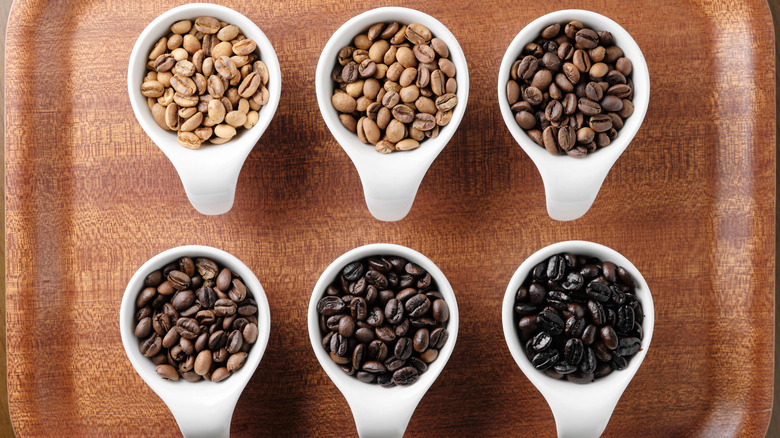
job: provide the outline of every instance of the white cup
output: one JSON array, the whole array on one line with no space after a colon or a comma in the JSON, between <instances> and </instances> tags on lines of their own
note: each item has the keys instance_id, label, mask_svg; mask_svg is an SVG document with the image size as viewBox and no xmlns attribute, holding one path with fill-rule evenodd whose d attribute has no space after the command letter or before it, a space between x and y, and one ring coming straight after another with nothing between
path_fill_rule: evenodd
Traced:
<instances>
[{"instance_id":1,"label":"white cup","mask_svg":"<svg viewBox=\"0 0 780 438\"><path fill-rule=\"evenodd\" d=\"M567 241L553 244L539 250L526 259L517 270L510 281L505 294L502 310L502 317L504 336L511 354L521 370L547 401L552 410L555 420L559 438L595 438L600 436L606 427L613 411L623 392L638 370L646 355L652 339L654 324L654 309L653 300L647 283L637 268L621 254L603 245L585 241ZM626 269L638 285L634 292L641 303L644 314L642 323L643 337L640 351L629 359L627 368L612 373L587 384L579 384L551 378L535 368L526 355L518 333L514 314L515 296L519 288L531 273L534 267L551 256L559 253L569 253L597 257L603 261L610 261Z\"/></svg>"},{"instance_id":2,"label":"white cup","mask_svg":"<svg viewBox=\"0 0 780 438\"><path fill-rule=\"evenodd\" d=\"M647 65L641 50L629 33L614 21L598 13L582 10L561 10L537 18L520 31L506 50L498 75L498 96L499 106L506 125L517 142L534 162L542 177L545 189L548 214L555 220L568 221L581 217L590 209L608 172L633 139L642 124L648 108L650 92L650 80ZM611 31L615 42L633 64L632 78L634 85L634 112L625 122L617 137L610 145L582 158L575 158L564 155L555 156L533 141L515 120L506 96L506 88L512 65L520 56L525 45L536 40L543 29L555 23L565 23L572 20L578 20L591 29Z\"/></svg>"},{"instance_id":3,"label":"white cup","mask_svg":"<svg viewBox=\"0 0 780 438\"><path fill-rule=\"evenodd\" d=\"M208 215L217 215L227 213L233 206L238 176L246 158L270 123L277 109L281 93L281 70L275 50L266 36L253 22L243 15L227 7L206 3L195 3L177 7L167 11L155 19L142 31L131 52L128 68L128 92L134 113L145 132L169 159L178 173L190 202L198 212ZM186 19L194 20L201 16L209 16L237 25L245 36L254 40L269 71L269 102L260 109L258 123L249 130L241 128L235 137L224 145L212 145L207 142L198 150L191 150L178 144L176 132L162 129L155 121L144 97L140 91L145 75L149 52L158 40L169 33L170 26L175 22Z\"/></svg>"},{"instance_id":4,"label":"white cup","mask_svg":"<svg viewBox=\"0 0 780 438\"><path fill-rule=\"evenodd\" d=\"M316 91L319 107L326 124L336 140L353 162L362 182L366 204L373 217L385 221L396 221L405 217L410 210L423 177L432 163L451 139L462 119L467 105L469 89L469 77L468 68L463 51L452 33L439 21L428 15L413 9L394 7L384 7L367 11L347 21L334 33L323 49L316 70ZM438 137L434 139L425 139L416 150L382 154L377 152L373 146L362 143L355 134L343 126L338 117L338 113L330 102L335 87L331 76L340 49L351 44L354 37L365 31L373 24L381 22L390 23L394 21L404 24L419 23L425 26L448 46L451 60L456 68L457 92L458 104L453 110L453 116L450 122L440 129Z\"/></svg>"},{"instance_id":5,"label":"white cup","mask_svg":"<svg viewBox=\"0 0 780 438\"><path fill-rule=\"evenodd\" d=\"M179 246L165 251L153 257L141 266L129 281L121 303L119 325L123 345L128 358L138 374L144 381L163 401L171 411L183 435L188 438L228 437L232 415L239 397L260 363L268 342L270 331L270 311L267 299L261 284L252 271L237 258L221 250L205 246ZM190 382L184 380L172 381L164 379L155 372L155 365L151 359L143 356L139 348L141 341L134 334L135 326L136 298L144 287L143 283L147 275L185 256L193 258L206 257L238 274L248 289L252 292L258 308L258 339L249 352L244 365L221 382L200 381Z\"/></svg>"},{"instance_id":6,"label":"white cup","mask_svg":"<svg viewBox=\"0 0 780 438\"><path fill-rule=\"evenodd\" d=\"M391 244L373 244L359 247L347 252L335 260L323 273L314 287L308 310L308 327L310 340L315 354L323 369L344 396L352 411L358 433L361 438L398 438L402 436L414 411L422 398L439 375L449 359L456 343L459 324L459 316L457 302L450 283L438 267L426 257L418 252L403 246ZM337 279L339 274L346 265L354 261L376 255L389 255L402 257L422 267L431 275L449 308L449 319L446 326L449 336L444 346L439 352L438 356L419 377L418 381L408 386L400 387L384 388L376 384L368 384L344 373L323 348L317 304L325 294L326 288Z\"/></svg>"}]
</instances>

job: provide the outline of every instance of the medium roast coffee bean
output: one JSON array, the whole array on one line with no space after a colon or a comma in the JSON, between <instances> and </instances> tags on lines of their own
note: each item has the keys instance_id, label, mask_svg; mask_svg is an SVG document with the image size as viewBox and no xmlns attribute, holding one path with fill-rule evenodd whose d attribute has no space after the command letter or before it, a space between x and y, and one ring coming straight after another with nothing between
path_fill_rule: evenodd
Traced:
<instances>
[{"instance_id":1,"label":"medium roast coffee bean","mask_svg":"<svg viewBox=\"0 0 780 438\"><path fill-rule=\"evenodd\" d=\"M338 365L345 365L344 372L368 383L377 383L385 387L415 383L420 373L427 371L427 364L435 360L448 339L446 325L450 317L450 310L431 275L423 267L396 256L374 256L347 264L336 280L326 288L325 294L318 302L323 347Z\"/></svg>"},{"instance_id":2,"label":"medium roast coffee bean","mask_svg":"<svg viewBox=\"0 0 780 438\"><path fill-rule=\"evenodd\" d=\"M533 366L554 378L563 378L576 383L586 383L626 367L629 359L641 349L642 336L641 325L636 316L637 309L642 310L635 292L636 283L623 267L591 257L568 254L556 254L534 267L515 295L515 309L517 333Z\"/></svg>"},{"instance_id":3,"label":"medium roast coffee bean","mask_svg":"<svg viewBox=\"0 0 780 438\"><path fill-rule=\"evenodd\" d=\"M158 366L156 370L164 379L177 380L179 376L188 381L196 381L203 378L214 381L221 381L243 365L248 351L258 338L257 317L257 305L252 294L238 277L228 269L221 267L211 259L184 257L146 276L145 285L157 283L154 301L141 307L137 312L136 336L141 340L139 347L144 355L151 357ZM211 287L215 281L219 284L218 274L231 286L232 293ZM138 301L148 301L148 289L156 286L147 286L140 291ZM160 367L163 363L170 368ZM237 303L230 296L236 299L241 298Z\"/></svg>"},{"instance_id":4,"label":"medium roast coffee bean","mask_svg":"<svg viewBox=\"0 0 780 438\"><path fill-rule=\"evenodd\" d=\"M526 45L520 57L513 63L506 87L507 99L517 122L536 143L546 148L551 154L558 155L564 152L570 156L578 158L610 144L633 111L630 99L633 95L633 84L629 76L633 70L630 59L625 58L609 32L592 30L576 20L568 23L556 23L544 29L535 42ZM563 32L554 32L549 29L563 28ZM612 133L597 137L596 133ZM594 132L582 131L583 126Z\"/></svg>"}]
</instances>

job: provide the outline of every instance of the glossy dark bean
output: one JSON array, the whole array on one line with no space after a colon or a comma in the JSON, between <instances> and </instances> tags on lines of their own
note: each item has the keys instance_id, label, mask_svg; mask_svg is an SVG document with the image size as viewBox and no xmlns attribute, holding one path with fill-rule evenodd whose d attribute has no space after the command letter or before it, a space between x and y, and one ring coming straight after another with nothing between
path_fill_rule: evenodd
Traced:
<instances>
[{"instance_id":1,"label":"glossy dark bean","mask_svg":"<svg viewBox=\"0 0 780 438\"><path fill-rule=\"evenodd\" d=\"M531 361L533 365L536 369L543 370L550 368L557 362L560 356L558 350L552 349L548 349L533 356Z\"/></svg>"},{"instance_id":2,"label":"glossy dark bean","mask_svg":"<svg viewBox=\"0 0 780 438\"><path fill-rule=\"evenodd\" d=\"M398 370L393 373L393 381L396 385L403 386L411 385L417 381L419 377L419 372L415 367L407 366L409 367L404 367Z\"/></svg>"},{"instance_id":3,"label":"glossy dark bean","mask_svg":"<svg viewBox=\"0 0 780 438\"><path fill-rule=\"evenodd\" d=\"M641 348L641 339L634 337L628 338L621 338L618 343L618 347L614 351L619 355L625 357L632 356L638 352Z\"/></svg>"},{"instance_id":4,"label":"glossy dark bean","mask_svg":"<svg viewBox=\"0 0 780 438\"><path fill-rule=\"evenodd\" d=\"M419 317L425 314L430 309L431 303L427 296L423 294L417 294L408 300L407 300L405 304L405 309L409 316L414 317Z\"/></svg>"},{"instance_id":5,"label":"glossy dark bean","mask_svg":"<svg viewBox=\"0 0 780 438\"><path fill-rule=\"evenodd\" d=\"M571 364L566 361L558 361L554 366L554 371L561 375L567 375L578 371L578 366L574 364Z\"/></svg>"},{"instance_id":6,"label":"glossy dark bean","mask_svg":"<svg viewBox=\"0 0 780 438\"><path fill-rule=\"evenodd\" d=\"M593 350L589 347L585 347L583 356L581 361L579 365L579 370L584 373L594 373L596 369L597 365L597 359L595 354Z\"/></svg>"},{"instance_id":7,"label":"glossy dark bean","mask_svg":"<svg viewBox=\"0 0 780 438\"><path fill-rule=\"evenodd\" d=\"M584 346L581 340L577 338L570 338L566 343L564 347L564 357L567 362L572 365L578 365L582 359L584 352Z\"/></svg>"},{"instance_id":8,"label":"glossy dark bean","mask_svg":"<svg viewBox=\"0 0 780 438\"><path fill-rule=\"evenodd\" d=\"M610 326L601 327L600 332L601 339L603 343L608 349L613 350L618 347L618 337L614 329Z\"/></svg>"},{"instance_id":9,"label":"glossy dark bean","mask_svg":"<svg viewBox=\"0 0 780 438\"><path fill-rule=\"evenodd\" d=\"M617 308L617 318L615 328L618 332L623 333L627 333L633 329L635 322L635 318L633 308L629 306L625 305Z\"/></svg>"},{"instance_id":10,"label":"glossy dark bean","mask_svg":"<svg viewBox=\"0 0 780 438\"><path fill-rule=\"evenodd\" d=\"M541 311L537 316L537 325L548 332L553 335L557 335L562 333L564 329L564 322L558 314L547 311Z\"/></svg>"},{"instance_id":11,"label":"glossy dark bean","mask_svg":"<svg viewBox=\"0 0 780 438\"><path fill-rule=\"evenodd\" d=\"M575 338L581 338L583 335L587 324L585 320L571 316L566 321L565 329L565 333L568 337Z\"/></svg>"},{"instance_id":12,"label":"glossy dark bean","mask_svg":"<svg viewBox=\"0 0 780 438\"><path fill-rule=\"evenodd\" d=\"M598 302L593 300L589 300L587 304L589 315L594 324L599 326L603 325L606 321L606 315L603 306Z\"/></svg>"},{"instance_id":13,"label":"glossy dark bean","mask_svg":"<svg viewBox=\"0 0 780 438\"><path fill-rule=\"evenodd\" d=\"M542 331L532 338L531 342L531 346L536 352L540 352L546 350L552 343L552 337L548 332Z\"/></svg>"},{"instance_id":14,"label":"glossy dark bean","mask_svg":"<svg viewBox=\"0 0 780 438\"><path fill-rule=\"evenodd\" d=\"M339 297L329 296L325 296L318 301L317 308L317 312L325 316L330 316L342 313L345 306L343 301Z\"/></svg>"}]
</instances>

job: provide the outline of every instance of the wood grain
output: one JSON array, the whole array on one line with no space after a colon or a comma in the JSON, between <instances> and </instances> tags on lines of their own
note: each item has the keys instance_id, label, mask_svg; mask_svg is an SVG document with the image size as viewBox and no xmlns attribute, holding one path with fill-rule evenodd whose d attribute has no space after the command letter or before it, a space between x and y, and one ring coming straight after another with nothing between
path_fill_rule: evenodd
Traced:
<instances>
[{"instance_id":1,"label":"wood grain","mask_svg":"<svg viewBox=\"0 0 780 438\"><path fill-rule=\"evenodd\" d=\"M385 241L406 245L425 253L445 272L458 295L462 328L452 358L410 421L407 436L531 436L555 436L551 411L511 360L500 327L501 298L513 271L528 255L547 243L576 238L596 241L619 250L644 272L656 301L656 331L647 359L616 409L606 436L763 436L772 406L774 315L775 87L772 24L766 1L686 2L669 0L652 9L606 0L545 4L531 10L519 4L483 9L478 21L467 20L468 2L400 3L436 16L458 37L468 59L472 81L471 100L461 127L427 174L409 217L397 223L379 223L367 213L357 173L326 129L317 110L312 80L320 48L344 20L381 3L373 1L359 7L333 2L224 3L253 19L273 41L283 67L283 96L275 119L248 159L240 178L234 211L219 217L200 216L188 203L173 168L135 122L125 91L126 60L136 37L150 20L179 2L146 2L144 11L127 2L74 1L66 4L19 0L13 8L6 45L6 276L9 403L14 426L20 436L58 435L77 436L178 435L175 422L160 400L146 387L125 358L118 331L118 306L126 283L137 267L157 252L182 244L206 244L222 248L243 260L263 282L273 313L272 334L265 357L238 404L231 429L236 436L339 436L356 434L346 403L316 362L306 335L306 304L319 274L335 257L358 245ZM509 42L524 25L545 12L577 6L601 12L621 23L644 49L653 83L651 107L635 140L608 177L590 213L575 222L560 223L547 218L541 181L529 158L513 142L495 107L496 69ZM685 63L671 62L670 54L685 54Z\"/></svg>"}]
</instances>

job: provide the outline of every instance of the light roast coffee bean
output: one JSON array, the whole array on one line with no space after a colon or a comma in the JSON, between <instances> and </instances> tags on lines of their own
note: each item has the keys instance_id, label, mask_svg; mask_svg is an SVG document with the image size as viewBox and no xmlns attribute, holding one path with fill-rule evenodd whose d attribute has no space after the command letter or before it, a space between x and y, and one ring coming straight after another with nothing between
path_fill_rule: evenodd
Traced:
<instances>
[{"instance_id":1,"label":"light roast coffee bean","mask_svg":"<svg viewBox=\"0 0 780 438\"><path fill-rule=\"evenodd\" d=\"M135 335L139 340L139 349L143 355L152 358L157 366L155 370L161 377L171 380L177 380L181 377L188 381L208 380L221 381L243 366L248 353L258 338L257 304L252 293L235 273L207 258L183 258L147 275L137 299ZM215 289L216 284L222 287Z\"/></svg>"},{"instance_id":2,"label":"light roast coffee bean","mask_svg":"<svg viewBox=\"0 0 780 438\"><path fill-rule=\"evenodd\" d=\"M263 62L255 41L245 37L235 25L224 23L212 17L199 17L194 20L181 20L171 26L172 35L160 39L150 51L147 73L140 90L147 99L155 120L162 129L176 131L179 144L190 149L198 149L206 141L216 144L226 143L242 129L251 129L259 119L258 111L268 102L269 94L267 87L269 80L268 68ZM192 110L183 114L181 109Z\"/></svg>"}]
</instances>

